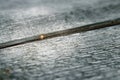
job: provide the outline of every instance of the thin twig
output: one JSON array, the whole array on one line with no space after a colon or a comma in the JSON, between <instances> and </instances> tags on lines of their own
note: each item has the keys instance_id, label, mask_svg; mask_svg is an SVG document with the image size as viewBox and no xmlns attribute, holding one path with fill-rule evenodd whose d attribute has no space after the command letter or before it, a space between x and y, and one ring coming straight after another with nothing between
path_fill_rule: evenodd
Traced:
<instances>
[{"instance_id":1,"label":"thin twig","mask_svg":"<svg viewBox=\"0 0 120 80\"><path fill-rule=\"evenodd\" d=\"M4 43L0 43L0 49L1 49L14 46L22 44L27 43L34 41L43 40L56 37L70 35L71 34L83 32L94 30L103 28L112 26L119 25L120 23L120 18L116 18L118 19L109 20L105 21L92 24L87 25L74 28L63 30L58 31L44 34L42 34L34 36L21 39L13 40L14 41L9 41Z\"/></svg>"}]
</instances>

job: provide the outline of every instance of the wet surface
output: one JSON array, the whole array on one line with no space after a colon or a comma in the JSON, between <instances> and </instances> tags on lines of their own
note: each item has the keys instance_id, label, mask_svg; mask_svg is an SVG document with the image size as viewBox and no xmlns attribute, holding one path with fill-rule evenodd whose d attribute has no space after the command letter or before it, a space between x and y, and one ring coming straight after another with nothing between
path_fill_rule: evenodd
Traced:
<instances>
[{"instance_id":1,"label":"wet surface","mask_svg":"<svg viewBox=\"0 0 120 80\"><path fill-rule=\"evenodd\" d=\"M41 41L38 41L26 44L16 46L0 50L0 80L119 80L120 78L120 26L114 26L112 27L106 28L87 32L74 34L72 35L59 37ZM64 3L69 2L66 6L62 7L60 7L60 5L58 1L54 0L54 3L48 2L45 6L44 10L38 10L42 7L35 7L31 6L31 7L25 9L20 8L22 10L18 12L19 8L15 9L8 10L7 7L2 6L6 9L0 11L0 43L16 39L27 37L38 34L61 30L75 27L83 25L97 22L105 20L112 19L120 17L120 9L119 11L120 5L119 7L120 1L118 0L114 1L110 0L103 0L105 1L99 0L93 1L89 3L84 1L80 2L78 0L71 2L67 1L69 0L64 0L67 2L61 1L60 3ZM56 5L56 3L58 3L60 8L57 8L47 9L52 11L45 11L48 7L50 8ZM36 12L39 11L37 10L42 11L42 13L41 14ZM46 2L42 2L45 4L48 1L45 0ZM84 5L78 5L82 3L84 3ZM27 14L30 13L32 14Z\"/></svg>"}]
</instances>

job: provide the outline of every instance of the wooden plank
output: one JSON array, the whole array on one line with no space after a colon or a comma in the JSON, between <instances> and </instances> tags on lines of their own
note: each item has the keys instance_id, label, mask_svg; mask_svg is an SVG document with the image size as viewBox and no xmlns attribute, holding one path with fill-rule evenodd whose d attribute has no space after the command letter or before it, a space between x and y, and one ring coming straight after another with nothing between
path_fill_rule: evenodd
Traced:
<instances>
[{"instance_id":1,"label":"wooden plank","mask_svg":"<svg viewBox=\"0 0 120 80\"><path fill-rule=\"evenodd\" d=\"M74 28L63 30L58 31L44 34L42 34L34 36L21 39L13 40L14 41L9 41L4 43L0 43L0 49L1 49L14 46L22 44L27 43L34 41L42 40L56 37L70 35L71 34L83 32L94 30L103 28L112 26L117 25L119 25L120 23L120 18L116 18L118 19L109 20L105 21L92 24L87 25Z\"/></svg>"}]
</instances>

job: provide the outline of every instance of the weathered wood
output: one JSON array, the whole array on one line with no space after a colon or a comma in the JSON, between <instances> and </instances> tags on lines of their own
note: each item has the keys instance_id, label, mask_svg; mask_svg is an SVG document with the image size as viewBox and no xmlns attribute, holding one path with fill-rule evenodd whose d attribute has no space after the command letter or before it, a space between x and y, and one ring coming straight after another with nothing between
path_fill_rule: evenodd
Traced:
<instances>
[{"instance_id":1,"label":"weathered wood","mask_svg":"<svg viewBox=\"0 0 120 80\"><path fill-rule=\"evenodd\" d=\"M108 27L116 25L119 25L120 23L120 18L117 19L111 20L109 20L105 21L96 23L83 26L69 29L63 30L58 31L50 33L42 34L34 36L21 39L19 39L7 42L3 43L0 43L0 49L6 48L9 47L18 45L30 42L34 41L47 39L55 37L64 36L72 34L77 33L88 31L89 31L102 28Z\"/></svg>"}]
</instances>

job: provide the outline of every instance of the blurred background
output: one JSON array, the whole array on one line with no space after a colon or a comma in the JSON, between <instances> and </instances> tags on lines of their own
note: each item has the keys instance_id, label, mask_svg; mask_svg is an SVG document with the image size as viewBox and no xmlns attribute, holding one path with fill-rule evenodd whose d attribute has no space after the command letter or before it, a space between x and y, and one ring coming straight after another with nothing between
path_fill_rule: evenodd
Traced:
<instances>
[{"instance_id":1,"label":"blurred background","mask_svg":"<svg viewBox=\"0 0 120 80\"><path fill-rule=\"evenodd\" d=\"M90 31L82 33L72 34L73 35L59 37L46 40L33 42L31 43L20 45L8 48L2 49L0 51L0 80L119 80L120 78L120 26L115 26L98 30ZM0 43L23 38L39 34L62 30L80 26L89 24L106 20L113 19L120 17L120 0L32 0L0 0Z\"/></svg>"}]
</instances>

